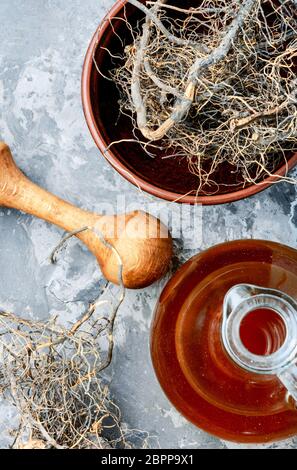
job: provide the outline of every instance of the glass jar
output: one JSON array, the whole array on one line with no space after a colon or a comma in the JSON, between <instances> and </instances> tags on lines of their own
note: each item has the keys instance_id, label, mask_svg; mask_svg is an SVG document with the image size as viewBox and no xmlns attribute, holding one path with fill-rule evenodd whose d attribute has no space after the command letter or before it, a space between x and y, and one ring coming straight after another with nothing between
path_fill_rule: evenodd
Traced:
<instances>
[{"instance_id":1,"label":"glass jar","mask_svg":"<svg viewBox=\"0 0 297 470\"><path fill-rule=\"evenodd\" d=\"M192 258L174 275L163 291L156 308L152 329L151 344L152 359L158 379L168 397L178 410L192 422L209 433L228 440L259 443L283 439L297 434L297 370L295 366L297 351L297 250L272 242L253 240L243 240L218 245Z\"/></svg>"}]
</instances>

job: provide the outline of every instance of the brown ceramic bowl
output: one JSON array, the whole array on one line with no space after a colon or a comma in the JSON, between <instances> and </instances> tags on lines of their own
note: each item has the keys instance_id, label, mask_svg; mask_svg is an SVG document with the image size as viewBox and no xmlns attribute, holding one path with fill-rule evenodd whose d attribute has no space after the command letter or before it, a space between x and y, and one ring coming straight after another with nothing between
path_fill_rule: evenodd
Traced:
<instances>
[{"instance_id":1,"label":"brown ceramic bowl","mask_svg":"<svg viewBox=\"0 0 297 470\"><path fill-rule=\"evenodd\" d=\"M117 60L111 58L106 49L117 55L123 53L123 46L114 31L123 39L125 46L132 43L131 34L123 21L125 0L117 1L98 28L89 46L84 63L82 78L82 95L83 107L87 123L96 144L104 156L121 175L132 183L148 193L167 200L193 204L197 203L208 205L225 203L235 201L255 194L268 187L277 180L279 176L284 176L297 162L297 153L287 156L287 161L280 158L278 169L272 175L256 185L244 185L232 171L231 167L226 164L221 165L220 171L215 175L216 183L226 183L218 189L210 188L211 195L196 196L197 178L189 172L187 162L176 159L163 159L164 155L160 152L155 158L150 158L141 148L138 144L128 142L114 145L106 151L107 147L114 141L133 138L131 122L129 118L119 115L119 108L118 104L119 94L114 84L98 74L92 57L106 76L109 70L117 65ZM131 5L126 4L126 13L130 23L134 25L144 15ZM193 0L184 0L185 5L193 6Z\"/></svg>"}]
</instances>

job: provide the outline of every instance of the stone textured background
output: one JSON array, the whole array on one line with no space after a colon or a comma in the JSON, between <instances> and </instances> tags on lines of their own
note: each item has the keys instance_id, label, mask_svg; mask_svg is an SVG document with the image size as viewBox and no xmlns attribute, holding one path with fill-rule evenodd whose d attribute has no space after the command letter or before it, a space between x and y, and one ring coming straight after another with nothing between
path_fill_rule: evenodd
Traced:
<instances>
[{"instance_id":1,"label":"stone textured background","mask_svg":"<svg viewBox=\"0 0 297 470\"><path fill-rule=\"evenodd\" d=\"M138 207L142 207L154 199L141 193L116 173L100 155L91 138L84 119L80 95L80 82L83 60L89 42L102 17L113 4L112 0L1 0L0 57L0 138L11 146L17 163L32 180L54 193L84 208L100 212L102 202L115 202L116 196L124 194L128 203L137 201ZM28 215L1 208L0 216L0 306L36 318L44 318L54 311L63 311L66 319L72 320L80 314L98 287L100 273L94 259L78 241L71 242L64 257L56 267L49 267L47 257L62 235L59 229ZM119 313L116 329L116 349L113 363L108 373L112 392L123 412L123 419L130 427L145 430L156 436L161 448L221 448L238 446L215 439L186 422L172 407L161 390L154 375L149 356L149 330L153 309L165 280L143 291L130 291ZM199 243L177 240L175 266L202 249L223 241L244 238L262 238L285 243L293 247L297 246L297 231L296 188L288 184L280 184L247 200L222 206L202 208L202 238ZM4 401L0 405L0 425L1 447L7 446L11 440L7 430L15 413ZM297 447L297 439L270 447ZM201 215L200 209L196 207L197 217Z\"/></svg>"}]
</instances>

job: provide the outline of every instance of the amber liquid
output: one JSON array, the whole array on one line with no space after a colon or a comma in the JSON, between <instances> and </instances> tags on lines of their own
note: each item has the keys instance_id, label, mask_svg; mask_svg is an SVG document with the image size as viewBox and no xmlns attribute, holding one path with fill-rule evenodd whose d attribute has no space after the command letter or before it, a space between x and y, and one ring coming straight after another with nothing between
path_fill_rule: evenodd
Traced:
<instances>
[{"instance_id":1,"label":"amber liquid","mask_svg":"<svg viewBox=\"0 0 297 470\"><path fill-rule=\"evenodd\" d=\"M272 354L280 349L285 340L286 334L286 327L284 322L277 312L271 309L265 308L259 308L250 312L243 320L240 326L240 339L247 350L252 353L261 356L266 356Z\"/></svg>"},{"instance_id":2,"label":"amber liquid","mask_svg":"<svg viewBox=\"0 0 297 470\"><path fill-rule=\"evenodd\" d=\"M297 299L297 252L278 244L248 240L219 245L199 255L186 263L170 282L162 293L155 315L152 331L152 358L159 381L171 401L191 421L205 430L222 438L239 442L266 442L289 437L297 433L297 411L288 398L286 390L276 376L268 376L253 374L242 369L232 361L225 350L221 339L222 307L224 296L231 287L240 283L247 283L279 289ZM280 319L272 310L247 316L241 327L241 338L247 348L259 354L269 354L282 345L285 335L285 331Z\"/></svg>"}]
</instances>

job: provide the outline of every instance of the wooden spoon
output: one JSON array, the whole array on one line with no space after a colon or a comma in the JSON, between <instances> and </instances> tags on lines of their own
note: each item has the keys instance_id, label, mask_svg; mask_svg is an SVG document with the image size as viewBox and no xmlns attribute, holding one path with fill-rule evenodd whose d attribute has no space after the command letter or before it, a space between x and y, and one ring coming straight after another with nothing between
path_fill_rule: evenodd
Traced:
<instances>
[{"instance_id":1,"label":"wooden spoon","mask_svg":"<svg viewBox=\"0 0 297 470\"><path fill-rule=\"evenodd\" d=\"M117 252L120 257L123 265L122 279L125 286L129 288L139 288L146 287L160 278L167 272L172 255L172 240L167 228L156 218L142 211L135 211L127 214L110 216L101 215L80 209L46 191L33 183L25 176L15 164L9 148L4 142L0 142L0 205L20 210L38 217L54 224L70 232L86 227L91 228L77 235L97 258L103 274L109 281L118 284L119 262ZM101 234L107 242L115 248L116 253L102 241Z\"/></svg>"}]
</instances>

